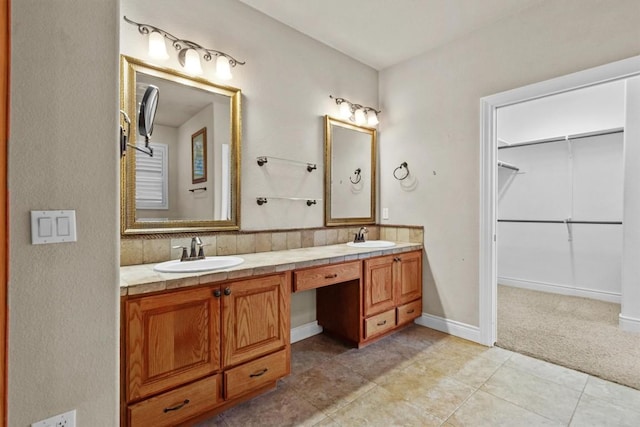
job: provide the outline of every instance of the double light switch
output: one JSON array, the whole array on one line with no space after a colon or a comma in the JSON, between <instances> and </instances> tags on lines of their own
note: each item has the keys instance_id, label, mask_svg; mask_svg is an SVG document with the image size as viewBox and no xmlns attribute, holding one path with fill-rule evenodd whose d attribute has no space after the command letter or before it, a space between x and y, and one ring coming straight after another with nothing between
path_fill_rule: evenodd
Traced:
<instances>
[{"instance_id":1,"label":"double light switch","mask_svg":"<svg viewBox=\"0 0 640 427\"><path fill-rule=\"evenodd\" d=\"M75 210L54 210L52 211L31 211L31 230L32 244L42 244L68 242L73 242L77 241L76 234L76 227Z\"/></svg>"}]
</instances>

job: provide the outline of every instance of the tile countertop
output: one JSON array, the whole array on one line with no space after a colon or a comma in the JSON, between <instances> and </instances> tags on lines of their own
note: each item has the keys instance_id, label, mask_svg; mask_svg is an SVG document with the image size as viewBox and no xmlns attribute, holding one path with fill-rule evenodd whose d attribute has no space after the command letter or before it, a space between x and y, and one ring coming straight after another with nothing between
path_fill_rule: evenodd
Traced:
<instances>
[{"instance_id":1,"label":"tile countertop","mask_svg":"<svg viewBox=\"0 0 640 427\"><path fill-rule=\"evenodd\" d=\"M163 273L152 270L156 263L120 267L120 295L136 295L159 291L175 289L203 284L291 270L315 266L368 258L382 255L399 253L422 249L423 244L396 242L396 246L388 248L355 248L342 244L267 252L234 255L244 259L243 263L232 268L210 271L186 273Z\"/></svg>"}]
</instances>

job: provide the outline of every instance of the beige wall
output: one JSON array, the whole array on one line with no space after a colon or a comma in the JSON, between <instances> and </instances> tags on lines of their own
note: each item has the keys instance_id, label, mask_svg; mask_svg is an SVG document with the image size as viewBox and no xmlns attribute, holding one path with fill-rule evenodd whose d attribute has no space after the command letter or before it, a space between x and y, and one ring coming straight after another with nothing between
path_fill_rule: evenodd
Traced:
<instances>
[{"instance_id":1,"label":"beige wall","mask_svg":"<svg viewBox=\"0 0 640 427\"><path fill-rule=\"evenodd\" d=\"M425 229L425 245L428 263L424 280L424 308L427 313L474 326L479 324L478 300L479 278L479 208L480 120L479 101L482 97L640 54L640 2L633 0L600 1L596 0L568 0L543 2L447 45L380 72L380 108L386 112L380 126L381 189L380 207L390 207L390 223L423 225ZM404 191L392 177L392 171L404 160L419 181L414 191Z\"/></svg>"},{"instance_id":2,"label":"beige wall","mask_svg":"<svg viewBox=\"0 0 640 427\"><path fill-rule=\"evenodd\" d=\"M11 123L9 166L10 211L9 366L8 426L20 427L68 410L77 409L77 426L117 426L118 390L118 288L118 150L117 146L118 52L118 0L12 0L12 46ZM78 242L74 243L30 245L30 211L40 209L76 209Z\"/></svg>"}]
</instances>

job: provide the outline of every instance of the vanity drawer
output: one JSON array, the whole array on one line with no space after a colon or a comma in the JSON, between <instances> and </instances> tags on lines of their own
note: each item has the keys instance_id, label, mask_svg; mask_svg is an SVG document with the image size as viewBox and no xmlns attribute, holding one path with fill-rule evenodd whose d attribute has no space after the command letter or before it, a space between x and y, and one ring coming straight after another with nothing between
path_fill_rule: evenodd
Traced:
<instances>
[{"instance_id":1,"label":"vanity drawer","mask_svg":"<svg viewBox=\"0 0 640 427\"><path fill-rule=\"evenodd\" d=\"M129 427L152 427L174 426L197 415L215 408L220 403L220 375L215 375L145 400L139 403L128 406Z\"/></svg>"},{"instance_id":2,"label":"vanity drawer","mask_svg":"<svg viewBox=\"0 0 640 427\"><path fill-rule=\"evenodd\" d=\"M397 324L400 325L409 322L418 317L421 316L422 304L422 299L417 300L397 307Z\"/></svg>"},{"instance_id":3,"label":"vanity drawer","mask_svg":"<svg viewBox=\"0 0 640 427\"><path fill-rule=\"evenodd\" d=\"M371 338L373 336L383 333L387 331L395 328L396 324L396 308L365 319L365 339Z\"/></svg>"},{"instance_id":4,"label":"vanity drawer","mask_svg":"<svg viewBox=\"0 0 640 427\"><path fill-rule=\"evenodd\" d=\"M311 268L294 272L293 292L312 289L361 278L361 261L353 261L345 263Z\"/></svg>"},{"instance_id":5,"label":"vanity drawer","mask_svg":"<svg viewBox=\"0 0 640 427\"><path fill-rule=\"evenodd\" d=\"M225 397L227 400L232 399L259 388L275 381L289 373L288 364L287 351L286 349L244 364L238 367L225 372Z\"/></svg>"}]
</instances>

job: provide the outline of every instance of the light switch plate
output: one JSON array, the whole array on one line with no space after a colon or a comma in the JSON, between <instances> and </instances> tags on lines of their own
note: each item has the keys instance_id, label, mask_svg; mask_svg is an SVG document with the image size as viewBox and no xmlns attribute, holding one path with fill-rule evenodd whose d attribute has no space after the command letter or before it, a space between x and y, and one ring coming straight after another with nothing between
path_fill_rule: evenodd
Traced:
<instances>
[{"instance_id":1,"label":"light switch plate","mask_svg":"<svg viewBox=\"0 0 640 427\"><path fill-rule=\"evenodd\" d=\"M73 242L77 241L76 234L76 225L75 210L55 210L43 211L39 210L37 211L31 211L31 236L32 244L43 244L69 242Z\"/></svg>"},{"instance_id":2,"label":"light switch plate","mask_svg":"<svg viewBox=\"0 0 640 427\"><path fill-rule=\"evenodd\" d=\"M384 220L388 220L389 218L389 208L382 208L382 219Z\"/></svg>"}]
</instances>

